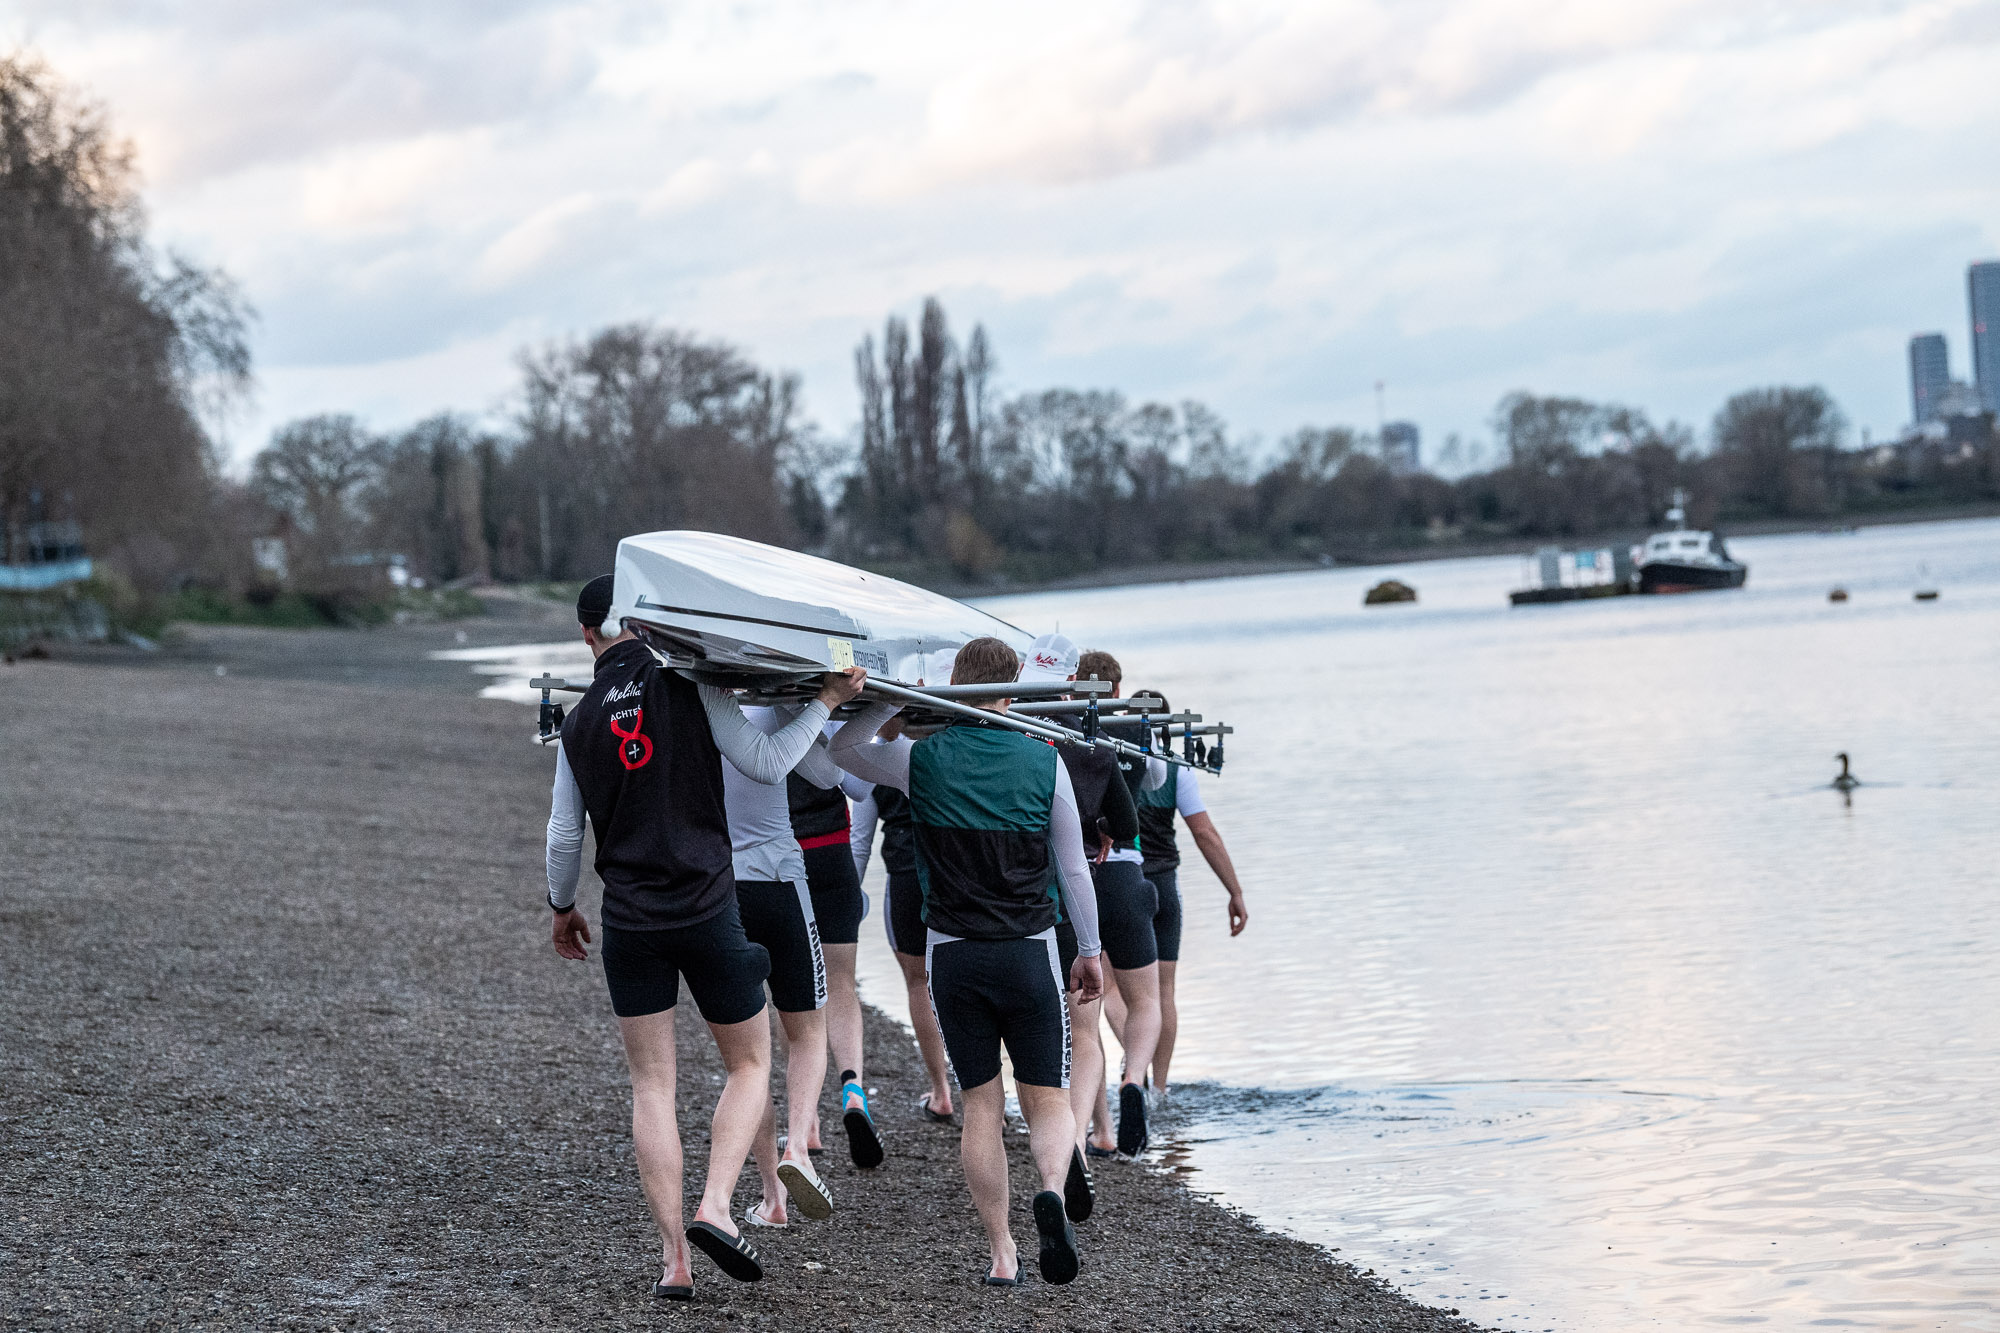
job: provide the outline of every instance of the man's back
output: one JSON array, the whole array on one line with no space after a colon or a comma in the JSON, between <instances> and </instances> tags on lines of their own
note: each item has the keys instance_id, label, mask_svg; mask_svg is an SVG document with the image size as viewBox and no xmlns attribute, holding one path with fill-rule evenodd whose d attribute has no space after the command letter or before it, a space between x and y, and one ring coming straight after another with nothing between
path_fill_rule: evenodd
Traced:
<instances>
[{"instance_id":1,"label":"man's back","mask_svg":"<svg viewBox=\"0 0 2000 1333\"><path fill-rule=\"evenodd\" d=\"M603 924L625 930L676 929L702 922L723 908L734 891L720 756L694 684L660 667L645 645L627 641L607 649L598 660L592 684L565 719L561 741L568 768L574 776L597 841L596 870L604 882Z\"/></svg>"},{"instance_id":2,"label":"man's back","mask_svg":"<svg viewBox=\"0 0 2000 1333\"><path fill-rule=\"evenodd\" d=\"M1055 925L1061 916L1048 835L1059 757L1050 746L1012 730L970 724L951 726L915 744L909 755L909 791L926 925L940 933L966 939L1010 939L1031 937Z\"/></svg>"}]
</instances>

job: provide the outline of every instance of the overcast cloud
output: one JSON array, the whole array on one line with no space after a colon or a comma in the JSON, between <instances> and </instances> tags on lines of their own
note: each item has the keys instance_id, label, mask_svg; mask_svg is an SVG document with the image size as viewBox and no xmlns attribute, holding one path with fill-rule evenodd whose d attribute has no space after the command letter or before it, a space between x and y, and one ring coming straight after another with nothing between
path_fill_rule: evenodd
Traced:
<instances>
[{"instance_id":1,"label":"overcast cloud","mask_svg":"<svg viewBox=\"0 0 2000 1333\"><path fill-rule=\"evenodd\" d=\"M1730 391L1771 382L1820 382L1879 437L1908 416L1903 344L1912 331L1943 329L1958 375L1968 374L1964 265L2000 254L2000 5L1988 0L1335 0L1331 3L697 3L187 4L71 0L12 4L6 32L101 100L138 145L158 237L236 275L259 308L259 400L233 441L247 454L276 422L317 410L355 410L386 428L443 408L504 412L522 344L642 316L738 341L768 364L802 371L811 414L836 433L854 421L851 346L888 312L940 294L959 329L988 324L1007 386L1110 385L1138 398L1198 398L1268 439L1306 422L1374 425L1377 378L1392 414L1420 422L1428 451L1449 431L1481 436L1495 398L1514 387L1623 400L1703 426Z\"/></svg>"}]
</instances>

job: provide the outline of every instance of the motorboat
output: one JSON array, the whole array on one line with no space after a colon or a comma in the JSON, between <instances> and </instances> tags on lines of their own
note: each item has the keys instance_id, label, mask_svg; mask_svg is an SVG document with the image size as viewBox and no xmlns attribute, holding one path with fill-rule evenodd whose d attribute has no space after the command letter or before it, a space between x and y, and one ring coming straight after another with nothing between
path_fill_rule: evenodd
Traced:
<instances>
[{"instance_id":1,"label":"motorboat","mask_svg":"<svg viewBox=\"0 0 2000 1333\"><path fill-rule=\"evenodd\" d=\"M1674 505L1666 515L1673 529L1653 535L1633 552L1639 592L1651 594L1739 588L1747 581L1747 566L1731 557L1721 537L1712 531L1689 529L1685 523L1685 493L1676 492Z\"/></svg>"}]
</instances>

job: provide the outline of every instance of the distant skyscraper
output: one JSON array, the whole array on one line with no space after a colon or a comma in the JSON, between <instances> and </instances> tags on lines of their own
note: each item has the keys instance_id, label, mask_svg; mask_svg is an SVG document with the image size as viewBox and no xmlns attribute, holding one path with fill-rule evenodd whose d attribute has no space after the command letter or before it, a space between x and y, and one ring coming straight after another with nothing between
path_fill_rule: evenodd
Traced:
<instances>
[{"instance_id":1,"label":"distant skyscraper","mask_svg":"<svg viewBox=\"0 0 2000 1333\"><path fill-rule=\"evenodd\" d=\"M2000 412L2000 260L1971 264L1968 273L1968 282L1972 337L1973 378L1985 410Z\"/></svg>"},{"instance_id":2,"label":"distant skyscraper","mask_svg":"<svg viewBox=\"0 0 2000 1333\"><path fill-rule=\"evenodd\" d=\"M1406 421L1395 421L1384 424L1381 430L1380 444L1381 456L1392 474L1400 476L1412 475L1420 470L1420 436L1417 424Z\"/></svg>"},{"instance_id":3,"label":"distant skyscraper","mask_svg":"<svg viewBox=\"0 0 2000 1333\"><path fill-rule=\"evenodd\" d=\"M1910 376L1914 423L1920 425L1938 418L1942 398L1950 384L1947 345L1944 335L1936 333L1913 336L1909 343Z\"/></svg>"}]
</instances>

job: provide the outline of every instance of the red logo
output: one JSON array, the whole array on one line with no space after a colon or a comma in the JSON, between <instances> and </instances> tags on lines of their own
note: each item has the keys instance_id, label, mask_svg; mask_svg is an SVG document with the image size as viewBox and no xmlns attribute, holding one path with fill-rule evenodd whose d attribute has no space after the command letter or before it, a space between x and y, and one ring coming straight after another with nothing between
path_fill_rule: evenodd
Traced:
<instances>
[{"instance_id":1,"label":"red logo","mask_svg":"<svg viewBox=\"0 0 2000 1333\"><path fill-rule=\"evenodd\" d=\"M630 732L618 728L618 718L614 715L609 721L612 732L621 739L619 759L628 772L643 767L652 758L653 748L650 740L641 730L643 719L643 708L635 709Z\"/></svg>"}]
</instances>

